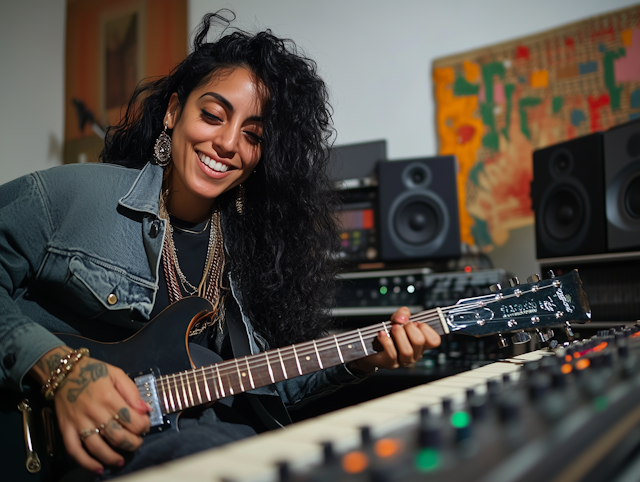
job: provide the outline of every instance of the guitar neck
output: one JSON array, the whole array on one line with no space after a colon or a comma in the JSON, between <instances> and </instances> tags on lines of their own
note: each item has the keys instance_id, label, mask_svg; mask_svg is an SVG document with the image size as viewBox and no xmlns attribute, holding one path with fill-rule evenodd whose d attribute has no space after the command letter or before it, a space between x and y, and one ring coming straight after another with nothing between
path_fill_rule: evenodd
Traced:
<instances>
[{"instance_id":1,"label":"guitar neck","mask_svg":"<svg viewBox=\"0 0 640 482\"><path fill-rule=\"evenodd\" d=\"M167 414L193 407L274 383L310 373L368 356L377 352L373 345L380 330L390 333L391 321L384 321L367 327L333 335L320 339L292 345L181 372L156 377L156 386L163 413ZM410 321L414 321L428 324L441 335L448 333L440 308L420 312L410 317Z\"/></svg>"}]
</instances>

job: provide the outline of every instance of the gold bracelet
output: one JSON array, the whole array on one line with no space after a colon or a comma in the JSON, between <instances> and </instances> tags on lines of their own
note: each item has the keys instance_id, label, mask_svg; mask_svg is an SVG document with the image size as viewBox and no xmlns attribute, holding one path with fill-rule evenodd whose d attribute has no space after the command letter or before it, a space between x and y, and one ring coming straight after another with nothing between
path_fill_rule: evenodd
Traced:
<instances>
[{"instance_id":1,"label":"gold bracelet","mask_svg":"<svg viewBox=\"0 0 640 482\"><path fill-rule=\"evenodd\" d=\"M44 395L46 400L52 400L54 397L57 390L68 373L72 371L76 363L84 356L89 356L89 350L85 348L80 348L77 350L73 350L60 360L58 367L52 371L49 378L42 388L42 392Z\"/></svg>"}]
</instances>

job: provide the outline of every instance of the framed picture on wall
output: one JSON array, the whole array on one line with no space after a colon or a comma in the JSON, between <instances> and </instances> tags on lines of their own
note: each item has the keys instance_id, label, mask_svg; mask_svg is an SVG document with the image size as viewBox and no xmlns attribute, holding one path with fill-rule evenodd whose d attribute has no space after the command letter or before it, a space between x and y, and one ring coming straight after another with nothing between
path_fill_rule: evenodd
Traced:
<instances>
[{"instance_id":1,"label":"framed picture on wall","mask_svg":"<svg viewBox=\"0 0 640 482\"><path fill-rule=\"evenodd\" d=\"M67 11L66 61L65 76L65 126L64 163L95 162L103 147L103 139L95 133L100 129L92 129L92 120L102 129L118 123L125 112L128 102L138 83L145 79L167 75L187 54L188 33L187 24L187 0L102 0L98 2L90 0L68 0Z\"/></svg>"}]
</instances>

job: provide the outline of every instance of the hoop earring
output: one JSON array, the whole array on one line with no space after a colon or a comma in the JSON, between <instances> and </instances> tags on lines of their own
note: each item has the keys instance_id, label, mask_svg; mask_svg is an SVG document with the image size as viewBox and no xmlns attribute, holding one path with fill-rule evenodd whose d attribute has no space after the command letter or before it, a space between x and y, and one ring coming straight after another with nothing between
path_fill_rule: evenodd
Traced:
<instances>
[{"instance_id":1,"label":"hoop earring","mask_svg":"<svg viewBox=\"0 0 640 482\"><path fill-rule=\"evenodd\" d=\"M242 215L244 210L244 204L246 195L245 188L242 184L239 184L236 193L236 209L238 214Z\"/></svg>"},{"instance_id":2,"label":"hoop earring","mask_svg":"<svg viewBox=\"0 0 640 482\"><path fill-rule=\"evenodd\" d=\"M160 134L157 139L155 143L154 149L154 153L157 165L164 168L170 163L171 159L171 137L166 133L168 125L167 121L165 121L164 130Z\"/></svg>"}]
</instances>

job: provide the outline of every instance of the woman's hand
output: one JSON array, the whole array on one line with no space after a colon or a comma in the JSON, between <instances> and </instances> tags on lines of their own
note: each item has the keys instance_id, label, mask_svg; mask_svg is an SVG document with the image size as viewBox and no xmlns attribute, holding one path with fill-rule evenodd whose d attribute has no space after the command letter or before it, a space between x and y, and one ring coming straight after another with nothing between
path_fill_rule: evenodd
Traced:
<instances>
[{"instance_id":1,"label":"woman's hand","mask_svg":"<svg viewBox=\"0 0 640 482\"><path fill-rule=\"evenodd\" d=\"M377 339L384 350L367 357L349 363L348 367L368 373L372 372L377 368L393 369L411 364L421 359L424 351L440 345L440 336L427 324L408 321L411 313L407 307L402 307L391 316L392 325L389 337L385 331L378 332Z\"/></svg>"},{"instance_id":2,"label":"woman's hand","mask_svg":"<svg viewBox=\"0 0 640 482\"><path fill-rule=\"evenodd\" d=\"M124 457L117 451L133 451L143 443L141 435L149 430L150 426L148 415L149 408L142 400L135 384L121 369L90 357L83 357L75 365L72 371L66 375L54 398L57 417L67 452L83 467L101 475L104 469L102 464L120 466L124 464ZM61 358L71 351L68 347L59 347L45 354L29 372L35 379L43 383L47 380L51 371L57 367Z\"/></svg>"}]
</instances>

